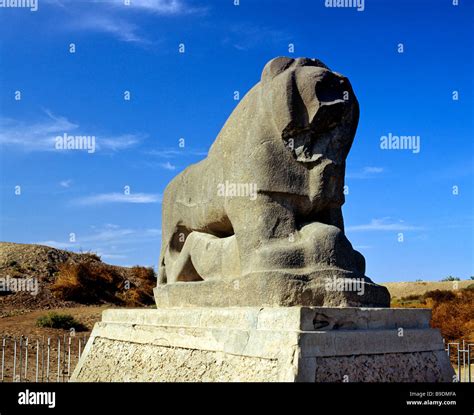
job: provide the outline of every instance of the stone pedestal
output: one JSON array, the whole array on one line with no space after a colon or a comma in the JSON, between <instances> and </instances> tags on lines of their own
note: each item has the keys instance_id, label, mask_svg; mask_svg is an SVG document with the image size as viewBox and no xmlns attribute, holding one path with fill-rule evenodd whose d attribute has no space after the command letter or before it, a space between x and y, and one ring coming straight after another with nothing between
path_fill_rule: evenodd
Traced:
<instances>
[{"instance_id":1,"label":"stone pedestal","mask_svg":"<svg viewBox=\"0 0 474 415\"><path fill-rule=\"evenodd\" d=\"M154 288L154 296L158 308L207 307L288 307L299 306L340 307L387 307L390 303L390 295L386 287L374 283L369 279L349 271L332 268L299 275L291 274L284 271L274 271L256 272L241 278L210 279L206 281L180 282L169 284L161 284ZM327 281L332 282L341 281L351 285L341 290L328 288Z\"/></svg>"},{"instance_id":2,"label":"stone pedestal","mask_svg":"<svg viewBox=\"0 0 474 415\"><path fill-rule=\"evenodd\" d=\"M438 331L429 327L431 312L427 309L294 307L274 307L264 308L252 307L200 308L123 309L106 310L100 323L96 325L70 381L226 381L343 382L452 382L454 374Z\"/></svg>"}]
</instances>

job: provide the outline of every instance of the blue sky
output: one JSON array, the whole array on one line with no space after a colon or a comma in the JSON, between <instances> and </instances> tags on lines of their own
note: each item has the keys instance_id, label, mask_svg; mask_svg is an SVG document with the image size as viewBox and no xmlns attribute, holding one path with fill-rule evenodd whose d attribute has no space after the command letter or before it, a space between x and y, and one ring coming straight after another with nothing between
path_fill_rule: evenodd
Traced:
<instances>
[{"instance_id":1,"label":"blue sky","mask_svg":"<svg viewBox=\"0 0 474 415\"><path fill-rule=\"evenodd\" d=\"M347 164L346 184L349 190L343 210L348 238L366 256L368 276L379 282L416 279L437 280L450 275L466 278L473 274L473 48L471 44L474 2L463 0L455 7L450 0L365 0L364 10L325 7L325 1L241 0L238 7L230 0L201 1L132 0L128 6L119 1L38 0L38 11L0 7L0 73L1 217L0 240L27 243L41 243L76 251L97 251L106 262L122 265L157 265L161 230L161 195L167 183L188 165L202 159L236 104L234 90L243 95L257 82L264 64L275 56L314 56L350 79L361 106L360 124ZM54 138L64 134L96 136L96 152L54 150ZM380 138L387 134L420 136L420 151L380 149ZM179 44L185 44L185 53L179 53ZM124 100L124 91L130 91L130 100ZM453 91L459 91L459 100L453 100ZM70 53L70 44L75 44L75 53ZM128 185L131 195L123 194Z\"/></svg>"}]
</instances>

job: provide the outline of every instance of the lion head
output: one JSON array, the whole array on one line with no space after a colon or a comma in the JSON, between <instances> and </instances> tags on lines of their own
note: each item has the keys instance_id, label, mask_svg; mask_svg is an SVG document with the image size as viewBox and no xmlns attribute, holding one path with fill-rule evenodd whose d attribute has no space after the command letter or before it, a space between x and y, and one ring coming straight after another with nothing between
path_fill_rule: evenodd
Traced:
<instances>
[{"instance_id":1,"label":"lion head","mask_svg":"<svg viewBox=\"0 0 474 415\"><path fill-rule=\"evenodd\" d=\"M271 115L276 128L288 149L298 162L313 164L328 159L337 164L343 164L351 146L357 126L359 117L359 108L357 100L350 84L347 78L331 70L323 63L316 59L279 57L268 62L264 68L261 79L263 98L266 102L268 108L272 109Z\"/></svg>"}]
</instances>

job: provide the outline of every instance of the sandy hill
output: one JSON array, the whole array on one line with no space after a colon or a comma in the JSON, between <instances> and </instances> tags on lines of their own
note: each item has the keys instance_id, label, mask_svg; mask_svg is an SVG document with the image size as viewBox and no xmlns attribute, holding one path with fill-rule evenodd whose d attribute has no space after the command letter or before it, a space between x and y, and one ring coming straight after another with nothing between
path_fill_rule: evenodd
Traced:
<instances>
[{"instance_id":1,"label":"sandy hill","mask_svg":"<svg viewBox=\"0 0 474 415\"><path fill-rule=\"evenodd\" d=\"M429 291L440 290L456 290L465 288L474 283L474 280L464 280L460 281L454 281L432 282L428 281L416 282L397 282L381 284L387 287L393 299L395 298L399 299L410 296L417 295L422 295Z\"/></svg>"},{"instance_id":2,"label":"sandy hill","mask_svg":"<svg viewBox=\"0 0 474 415\"><path fill-rule=\"evenodd\" d=\"M152 269L141 267L126 268L103 263L97 255L90 253L75 253L41 245L0 242L0 313L13 309L22 309L26 310L73 307L83 304L118 304L122 306L133 305L147 305L153 303L152 290L156 283L156 279Z\"/></svg>"}]
</instances>

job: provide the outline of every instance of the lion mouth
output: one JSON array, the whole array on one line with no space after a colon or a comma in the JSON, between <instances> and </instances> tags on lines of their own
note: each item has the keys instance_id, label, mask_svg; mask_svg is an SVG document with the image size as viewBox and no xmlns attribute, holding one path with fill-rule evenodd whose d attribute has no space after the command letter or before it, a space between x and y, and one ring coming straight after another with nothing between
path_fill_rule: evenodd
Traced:
<instances>
[{"instance_id":1,"label":"lion mouth","mask_svg":"<svg viewBox=\"0 0 474 415\"><path fill-rule=\"evenodd\" d=\"M310 215L311 223L318 223L322 225L336 226L337 228L337 225L334 220L331 209L329 208L324 208L315 212L314 212Z\"/></svg>"},{"instance_id":2,"label":"lion mouth","mask_svg":"<svg viewBox=\"0 0 474 415\"><path fill-rule=\"evenodd\" d=\"M309 131L307 131L289 138L287 142L287 146L291 151L295 159L300 162L307 163L314 162L321 158L323 154L314 152L314 145L313 134Z\"/></svg>"},{"instance_id":3,"label":"lion mouth","mask_svg":"<svg viewBox=\"0 0 474 415\"><path fill-rule=\"evenodd\" d=\"M345 101L341 99L335 99L329 102L322 102L316 113L308 126L301 128L294 128L289 129L283 133L283 139L287 148L288 148L296 160L303 163L315 163L322 159L326 156L332 159L337 156L331 143L337 141L338 135L340 131L338 127L341 123L347 110L347 106Z\"/></svg>"},{"instance_id":4,"label":"lion mouth","mask_svg":"<svg viewBox=\"0 0 474 415\"><path fill-rule=\"evenodd\" d=\"M316 132L312 130L305 130L298 133L289 135L284 139L285 145L296 161L304 163L315 163L322 160L328 153L328 148L333 136L333 132L336 126L330 126L333 128L330 128L324 132Z\"/></svg>"}]
</instances>

